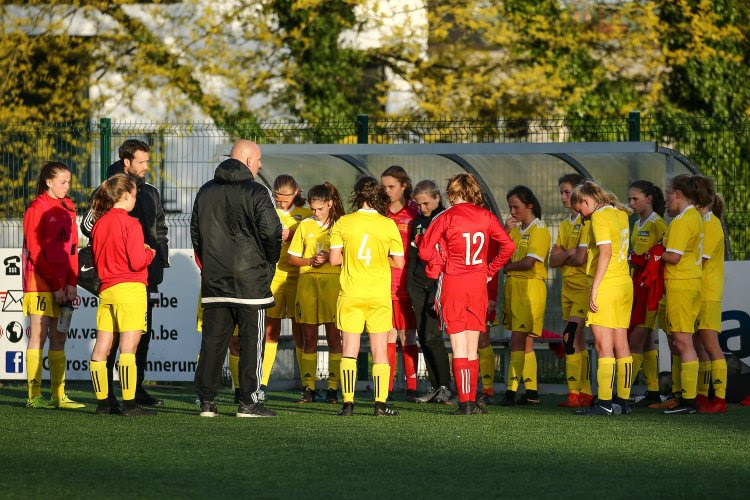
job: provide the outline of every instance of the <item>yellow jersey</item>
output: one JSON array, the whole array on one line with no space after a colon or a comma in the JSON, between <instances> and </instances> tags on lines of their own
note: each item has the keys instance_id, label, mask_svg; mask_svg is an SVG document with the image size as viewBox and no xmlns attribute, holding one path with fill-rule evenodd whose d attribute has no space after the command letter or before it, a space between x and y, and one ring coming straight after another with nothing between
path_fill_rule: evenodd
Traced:
<instances>
[{"instance_id":1,"label":"yellow jersey","mask_svg":"<svg viewBox=\"0 0 750 500\"><path fill-rule=\"evenodd\" d=\"M641 224L640 218L635 224L631 235L630 248L635 254L645 254L655 245L661 241L666 230L666 223L656 212L652 212L648 218Z\"/></svg>"},{"instance_id":2,"label":"yellow jersey","mask_svg":"<svg viewBox=\"0 0 750 500\"><path fill-rule=\"evenodd\" d=\"M298 225L292 240L288 249L288 254L294 256L304 258L311 258L321 251L329 252L330 246L330 238L331 228L321 223L316 219L311 217L304 220ZM332 266L327 262L320 267L314 268L311 266L303 266L298 268L300 274L312 273L327 274L337 274L341 271L339 266Z\"/></svg>"},{"instance_id":3,"label":"yellow jersey","mask_svg":"<svg viewBox=\"0 0 750 500\"><path fill-rule=\"evenodd\" d=\"M523 271L516 270L507 272L508 277L518 277L530 279L547 279L547 266L551 241L551 236L549 231L545 224L537 218L523 231L519 225L512 229L509 236L516 246L516 248L511 258L511 262L517 262L522 260L526 257L531 257L536 260L531 268Z\"/></svg>"},{"instance_id":4,"label":"yellow jersey","mask_svg":"<svg viewBox=\"0 0 750 500\"><path fill-rule=\"evenodd\" d=\"M591 216L591 232L587 265L588 276L594 277L599 257L599 246L605 244L611 244L612 254L603 279L607 279L622 276L631 277L628 263L629 235L629 222L627 213L610 205L605 205L594 211Z\"/></svg>"},{"instance_id":5,"label":"yellow jersey","mask_svg":"<svg viewBox=\"0 0 750 500\"><path fill-rule=\"evenodd\" d=\"M590 231L590 223L586 224L579 213L575 218L567 217L560 224L556 241L556 245L567 250L580 247L588 247ZM561 275L565 281L583 286L588 285L588 278L585 265L577 266L563 265L561 268Z\"/></svg>"},{"instance_id":6,"label":"yellow jersey","mask_svg":"<svg viewBox=\"0 0 750 500\"><path fill-rule=\"evenodd\" d=\"M294 232L301 221L311 216L312 212L309 208L294 206L286 212L278 208L276 210L281 222L283 229L288 229ZM292 238L282 242L282 245L279 262L277 263L275 277L284 277L288 275L298 275L300 269L295 266L291 266L288 262L288 251Z\"/></svg>"},{"instance_id":7,"label":"yellow jersey","mask_svg":"<svg viewBox=\"0 0 750 500\"><path fill-rule=\"evenodd\" d=\"M332 228L330 239L330 249L343 248L343 263L340 275L341 296L365 298L391 298L391 268L388 259L389 255L404 256L404 249L401 234L393 220L370 209L361 209L356 212L341 217Z\"/></svg>"},{"instance_id":8,"label":"yellow jersey","mask_svg":"<svg viewBox=\"0 0 750 500\"><path fill-rule=\"evenodd\" d=\"M684 279L693 279L702 277L703 233L703 219L698 211L693 205L689 205L670 222L664 237L664 245L667 251L681 255L680 261L676 264L665 263L665 279L669 280Z\"/></svg>"},{"instance_id":9,"label":"yellow jersey","mask_svg":"<svg viewBox=\"0 0 750 500\"><path fill-rule=\"evenodd\" d=\"M719 302L722 301L724 272L724 255L725 251L724 234L723 228L721 222L712 212L708 212L703 218L704 224L704 234L702 256L704 260L702 278L703 300Z\"/></svg>"}]
</instances>

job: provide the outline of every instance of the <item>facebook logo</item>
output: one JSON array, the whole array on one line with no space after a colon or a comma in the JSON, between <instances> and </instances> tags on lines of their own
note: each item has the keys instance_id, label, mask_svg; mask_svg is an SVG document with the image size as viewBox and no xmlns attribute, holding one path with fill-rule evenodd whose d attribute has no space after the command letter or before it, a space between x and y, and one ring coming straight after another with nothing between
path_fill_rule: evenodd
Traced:
<instances>
[{"instance_id":1,"label":"facebook logo","mask_svg":"<svg viewBox=\"0 0 750 500\"><path fill-rule=\"evenodd\" d=\"M6 351L6 373L22 373L24 369L23 362L23 352L19 351Z\"/></svg>"}]
</instances>

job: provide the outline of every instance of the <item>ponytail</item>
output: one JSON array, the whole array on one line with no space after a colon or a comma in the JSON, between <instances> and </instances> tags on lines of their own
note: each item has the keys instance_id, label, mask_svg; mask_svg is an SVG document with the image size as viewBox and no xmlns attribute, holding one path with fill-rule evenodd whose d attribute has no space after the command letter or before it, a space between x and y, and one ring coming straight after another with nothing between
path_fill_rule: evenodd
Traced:
<instances>
[{"instance_id":1,"label":"ponytail","mask_svg":"<svg viewBox=\"0 0 750 500\"><path fill-rule=\"evenodd\" d=\"M336 187L329 182L325 182L320 185L316 185L309 189L307 196L307 202L310 203L314 201L328 202L332 202L328 217L325 223L328 227L333 226L339 218L345 214L345 210L339 193Z\"/></svg>"},{"instance_id":2,"label":"ponytail","mask_svg":"<svg viewBox=\"0 0 750 500\"><path fill-rule=\"evenodd\" d=\"M506 196L506 200L507 200L514 196L518 198L524 205L532 205L532 212L537 219L542 217L541 204L531 189L522 185L518 185L509 191Z\"/></svg>"},{"instance_id":3,"label":"ponytail","mask_svg":"<svg viewBox=\"0 0 750 500\"><path fill-rule=\"evenodd\" d=\"M713 182L710 178L702 175L695 175L690 178L691 182L695 187L695 196L694 203L700 207L710 207L714 201L716 193Z\"/></svg>"},{"instance_id":4,"label":"ponytail","mask_svg":"<svg viewBox=\"0 0 750 500\"><path fill-rule=\"evenodd\" d=\"M605 190L593 181L585 181L584 183L575 186L571 194L571 205L579 204L584 196L588 196L592 198L598 206L609 205L628 214L632 214L632 210L627 206L621 203L615 194Z\"/></svg>"},{"instance_id":5,"label":"ponytail","mask_svg":"<svg viewBox=\"0 0 750 500\"><path fill-rule=\"evenodd\" d=\"M93 198L91 204L91 212L93 221L97 220L113 207L125 194L136 190L136 184L131 176L120 173L109 178L100 185Z\"/></svg>"},{"instance_id":6,"label":"ponytail","mask_svg":"<svg viewBox=\"0 0 750 500\"><path fill-rule=\"evenodd\" d=\"M638 180L630 184L629 189L636 189L642 192L646 196L650 196L652 199L651 203L653 211L663 218L665 214L666 204L665 198L662 189L651 182L646 180Z\"/></svg>"},{"instance_id":7,"label":"ponytail","mask_svg":"<svg viewBox=\"0 0 750 500\"><path fill-rule=\"evenodd\" d=\"M47 185L47 180L52 180L59 172L64 171L71 172L68 166L61 162L53 161L45 161L42 165L37 184L37 195L43 195L49 188Z\"/></svg>"},{"instance_id":8,"label":"ponytail","mask_svg":"<svg viewBox=\"0 0 750 500\"><path fill-rule=\"evenodd\" d=\"M299 207L304 206L305 202L305 199L297 182L293 176L286 174L281 174L274 179L273 188L274 192L278 192L281 188L289 188L297 192L296 196L292 201L292 205Z\"/></svg>"},{"instance_id":9,"label":"ponytail","mask_svg":"<svg viewBox=\"0 0 750 500\"><path fill-rule=\"evenodd\" d=\"M723 198L720 193L715 193L711 206L711 211L717 218L721 219L725 208L725 202Z\"/></svg>"}]
</instances>

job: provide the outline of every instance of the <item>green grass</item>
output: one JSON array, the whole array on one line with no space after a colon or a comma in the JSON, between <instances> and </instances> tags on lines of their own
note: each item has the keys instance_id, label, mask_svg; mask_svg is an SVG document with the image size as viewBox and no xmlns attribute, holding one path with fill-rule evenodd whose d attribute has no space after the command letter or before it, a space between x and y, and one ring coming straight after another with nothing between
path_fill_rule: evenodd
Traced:
<instances>
[{"instance_id":1,"label":"green grass","mask_svg":"<svg viewBox=\"0 0 750 500\"><path fill-rule=\"evenodd\" d=\"M85 411L33 410L25 408L26 387L22 385L0 387L0 498L85 497L287 497L308 498L375 497L513 497L517 498L564 497L701 497L746 498L750 475L750 409L733 405L726 415L665 416L645 409L628 416L585 418L556 407L559 397L547 396L541 408L489 408L488 416L454 417L447 406L395 403L402 415L394 418L373 418L371 402L358 403L356 418L335 418L336 407L322 403L299 407L294 393L271 393L269 405L281 415L272 419L235 419L229 394L222 395L219 418L198 418L193 394L188 388L154 390L153 394L166 399L166 407L153 418L131 418L93 415L93 395L87 386L69 388L70 397L91 404Z\"/></svg>"}]
</instances>

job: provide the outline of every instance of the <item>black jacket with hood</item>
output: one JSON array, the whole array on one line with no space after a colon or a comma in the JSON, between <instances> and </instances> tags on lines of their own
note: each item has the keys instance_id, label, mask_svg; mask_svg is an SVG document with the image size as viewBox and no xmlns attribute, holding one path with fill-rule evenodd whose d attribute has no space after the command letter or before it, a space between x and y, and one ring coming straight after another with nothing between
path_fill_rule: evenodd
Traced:
<instances>
[{"instance_id":1,"label":"black jacket with hood","mask_svg":"<svg viewBox=\"0 0 750 500\"><path fill-rule=\"evenodd\" d=\"M432 303L437 290L437 280L428 278L425 271L426 263L419 258L415 242L418 236L423 235L427 230L433 219L440 213L445 210L441 202L430 216L424 216L420 212L416 218L412 221L410 239L412 247L408 253L407 272L407 287L422 288L430 294L431 298L428 302Z\"/></svg>"},{"instance_id":2,"label":"black jacket with hood","mask_svg":"<svg viewBox=\"0 0 750 500\"><path fill-rule=\"evenodd\" d=\"M156 250L156 255L148 269L148 293L158 293L158 286L163 280L164 269L169 267L169 251L167 235L168 231L165 221L165 217L161 197L157 188L146 182L144 178L132 176L136 183L137 188L136 203L130 214L140 222L143 232L145 243ZM94 223L90 208L81 224L81 231L87 238L91 238L91 233ZM119 160L109 166L107 173L108 178L119 173L125 173L123 161ZM92 193L92 199L96 192Z\"/></svg>"},{"instance_id":3,"label":"black jacket with hood","mask_svg":"<svg viewBox=\"0 0 750 500\"><path fill-rule=\"evenodd\" d=\"M227 159L216 168L214 179L203 185L196 195L191 220L191 237L196 259L201 267L201 290L203 307L218 307L237 306L255 309L264 309L275 305L270 286L281 251L282 227L269 190L264 186L254 181L253 175L246 165L236 159Z\"/></svg>"}]
</instances>

